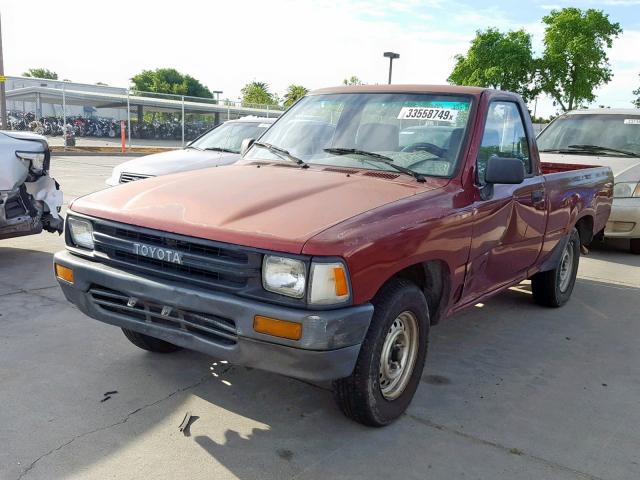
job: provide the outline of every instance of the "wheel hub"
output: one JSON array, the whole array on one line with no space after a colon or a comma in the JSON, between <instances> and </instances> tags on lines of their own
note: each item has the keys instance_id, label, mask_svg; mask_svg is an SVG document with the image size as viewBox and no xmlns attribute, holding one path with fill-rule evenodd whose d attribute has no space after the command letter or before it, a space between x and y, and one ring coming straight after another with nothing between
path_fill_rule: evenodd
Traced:
<instances>
[{"instance_id":1,"label":"wheel hub","mask_svg":"<svg viewBox=\"0 0 640 480\"><path fill-rule=\"evenodd\" d=\"M568 288L571 281L572 273L573 270L574 254L573 242L569 242L565 248L562 255L560 264L559 273L559 287L560 291L564 293Z\"/></svg>"},{"instance_id":2,"label":"wheel hub","mask_svg":"<svg viewBox=\"0 0 640 480\"><path fill-rule=\"evenodd\" d=\"M417 355L418 347L418 326L416 316L412 313L407 311L400 314L391 325L385 338L381 354L379 376L381 392L386 399L393 400L402 394L411 376Z\"/></svg>"}]
</instances>

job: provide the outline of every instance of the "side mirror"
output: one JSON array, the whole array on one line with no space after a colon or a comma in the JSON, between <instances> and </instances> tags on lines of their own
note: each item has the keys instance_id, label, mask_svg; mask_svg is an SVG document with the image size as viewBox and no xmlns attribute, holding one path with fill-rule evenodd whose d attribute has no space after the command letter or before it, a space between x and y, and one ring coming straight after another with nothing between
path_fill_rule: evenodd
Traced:
<instances>
[{"instance_id":1,"label":"side mirror","mask_svg":"<svg viewBox=\"0 0 640 480\"><path fill-rule=\"evenodd\" d=\"M253 138L244 138L241 144L240 152L241 156L244 156L245 154L253 144L256 140Z\"/></svg>"},{"instance_id":2,"label":"side mirror","mask_svg":"<svg viewBox=\"0 0 640 480\"><path fill-rule=\"evenodd\" d=\"M522 161L516 158L506 158L493 155L488 160L485 172L485 181L489 184L519 184L524 181L526 174L524 165Z\"/></svg>"}]
</instances>

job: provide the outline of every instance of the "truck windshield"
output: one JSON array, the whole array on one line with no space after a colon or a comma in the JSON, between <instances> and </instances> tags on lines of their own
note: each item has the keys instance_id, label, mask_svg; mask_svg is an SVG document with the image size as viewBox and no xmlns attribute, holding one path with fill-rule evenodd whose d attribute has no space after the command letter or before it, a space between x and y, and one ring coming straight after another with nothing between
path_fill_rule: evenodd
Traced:
<instances>
[{"instance_id":1,"label":"truck windshield","mask_svg":"<svg viewBox=\"0 0 640 480\"><path fill-rule=\"evenodd\" d=\"M468 123L471 101L469 97L448 95L397 93L344 93L336 94L312 95L304 98L282 116L259 142L285 150L305 163L393 171L409 170L419 175L449 177L455 172L462 143ZM279 160L278 155L257 144L245 155L246 159Z\"/></svg>"},{"instance_id":2,"label":"truck windshield","mask_svg":"<svg viewBox=\"0 0 640 480\"><path fill-rule=\"evenodd\" d=\"M560 117L552 123L538 136L537 141L540 151L614 156L612 157L623 157L633 155L640 155L640 115L616 114L604 114L577 114Z\"/></svg>"},{"instance_id":3,"label":"truck windshield","mask_svg":"<svg viewBox=\"0 0 640 480\"><path fill-rule=\"evenodd\" d=\"M233 153L240 153L242 141L246 138L259 138L264 131L270 126L270 124L257 122L232 122L225 123L215 128L190 144L189 147L204 150L214 150L225 151Z\"/></svg>"}]
</instances>

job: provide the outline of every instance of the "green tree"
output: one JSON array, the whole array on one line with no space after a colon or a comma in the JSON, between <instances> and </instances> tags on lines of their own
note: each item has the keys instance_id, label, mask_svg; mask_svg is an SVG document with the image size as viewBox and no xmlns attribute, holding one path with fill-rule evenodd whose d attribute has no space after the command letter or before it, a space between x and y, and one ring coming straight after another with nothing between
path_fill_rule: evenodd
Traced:
<instances>
[{"instance_id":1,"label":"green tree","mask_svg":"<svg viewBox=\"0 0 640 480\"><path fill-rule=\"evenodd\" d=\"M264 82L253 81L245 85L241 90L242 98L243 105L252 104L273 105L277 103L275 96L269 91L269 85Z\"/></svg>"},{"instance_id":2,"label":"green tree","mask_svg":"<svg viewBox=\"0 0 640 480\"><path fill-rule=\"evenodd\" d=\"M292 84L288 87L286 92L284 96L284 107L288 108L292 105L299 99L303 97L307 94L309 90L305 86Z\"/></svg>"},{"instance_id":3,"label":"green tree","mask_svg":"<svg viewBox=\"0 0 640 480\"><path fill-rule=\"evenodd\" d=\"M534 82L536 69L532 51L531 35L522 30L512 31L503 33L496 29L490 28L484 31L477 31L469 49L466 55L455 55L456 64L448 79L449 82L457 85L478 86L512 91L518 93L527 101L532 99L535 95Z\"/></svg>"},{"instance_id":4,"label":"green tree","mask_svg":"<svg viewBox=\"0 0 640 480\"><path fill-rule=\"evenodd\" d=\"M362 85L365 83L356 76L351 76L350 78L346 78L343 80L343 84L349 86Z\"/></svg>"},{"instance_id":5,"label":"green tree","mask_svg":"<svg viewBox=\"0 0 640 480\"><path fill-rule=\"evenodd\" d=\"M633 105L637 108L640 108L640 86L639 88L635 90L631 93L636 96L636 99L632 101Z\"/></svg>"},{"instance_id":6,"label":"green tree","mask_svg":"<svg viewBox=\"0 0 640 480\"><path fill-rule=\"evenodd\" d=\"M144 70L131 78L133 84L133 88L140 91L171 94L207 98L212 98L212 94L209 89L192 76L183 74L172 68L161 68L154 70Z\"/></svg>"},{"instance_id":7,"label":"green tree","mask_svg":"<svg viewBox=\"0 0 640 480\"><path fill-rule=\"evenodd\" d=\"M613 40L623 31L618 23L612 23L607 14L599 10L589 9L585 11L572 7L553 10L541 20L545 23L544 50L540 65L539 85L542 91L551 96L564 111L571 110L595 99L594 90L598 87L609 82L613 78L606 50L612 47Z\"/></svg>"},{"instance_id":8,"label":"green tree","mask_svg":"<svg viewBox=\"0 0 640 480\"><path fill-rule=\"evenodd\" d=\"M21 75L27 77L56 80L58 79L57 73L52 71L45 68L31 68Z\"/></svg>"}]
</instances>

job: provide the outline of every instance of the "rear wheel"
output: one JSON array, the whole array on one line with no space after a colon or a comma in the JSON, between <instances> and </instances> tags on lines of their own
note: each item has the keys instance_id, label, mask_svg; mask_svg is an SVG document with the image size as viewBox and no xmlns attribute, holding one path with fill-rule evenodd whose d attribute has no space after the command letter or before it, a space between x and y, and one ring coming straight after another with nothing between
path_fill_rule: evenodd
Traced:
<instances>
[{"instance_id":1,"label":"rear wheel","mask_svg":"<svg viewBox=\"0 0 640 480\"><path fill-rule=\"evenodd\" d=\"M344 414L355 421L371 426L383 426L389 424L403 414L410 403L418 386L424 366L428 346L429 320L428 306L425 297L419 288L409 280L395 279L388 283L373 300L374 312L369 330L362 345L358 359L352 375L334 382L334 395L338 405Z\"/></svg>"},{"instance_id":2,"label":"rear wheel","mask_svg":"<svg viewBox=\"0 0 640 480\"><path fill-rule=\"evenodd\" d=\"M180 347L168 342L131 330L122 328L123 333L129 341L138 347L145 350L157 353L170 353L182 349Z\"/></svg>"},{"instance_id":3,"label":"rear wheel","mask_svg":"<svg viewBox=\"0 0 640 480\"><path fill-rule=\"evenodd\" d=\"M637 239L631 239L630 242L630 252L634 254L640 254L640 238L635 238Z\"/></svg>"},{"instance_id":4,"label":"rear wheel","mask_svg":"<svg viewBox=\"0 0 640 480\"><path fill-rule=\"evenodd\" d=\"M531 277L533 297L535 302L544 306L555 307L559 307L565 304L569 299L572 293L575 283L579 263L580 251L580 238L576 229L574 228L567 243L564 248L557 265L553 270L538 273Z\"/></svg>"}]
</instances>

